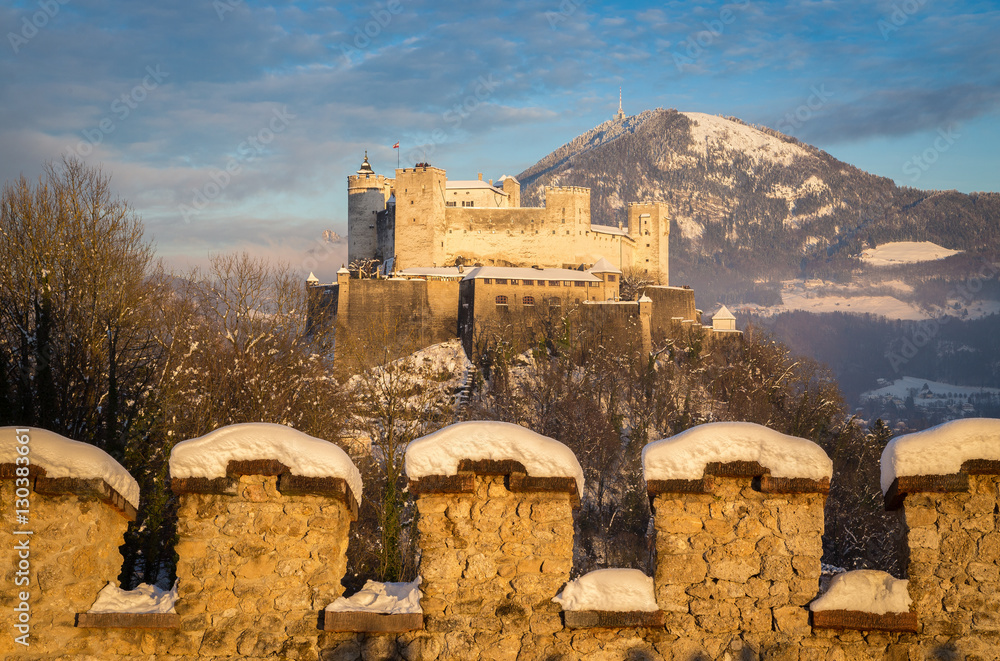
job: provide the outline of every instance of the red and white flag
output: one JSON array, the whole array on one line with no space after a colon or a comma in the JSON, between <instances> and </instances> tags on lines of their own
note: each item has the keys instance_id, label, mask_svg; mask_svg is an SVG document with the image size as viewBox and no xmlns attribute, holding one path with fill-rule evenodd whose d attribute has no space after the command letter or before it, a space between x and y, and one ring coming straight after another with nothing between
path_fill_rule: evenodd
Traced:
<instances>
[{"instance_id":1,"label":"red and white flag","mask_svg":"<svg viewBox=\"0 0 1000 661\"><path fill-rule=\"evenodd\" d=\"M399 147L399 142L396 142L393 146L394 149L398 149Z\"/></svg>"}]
</instances>

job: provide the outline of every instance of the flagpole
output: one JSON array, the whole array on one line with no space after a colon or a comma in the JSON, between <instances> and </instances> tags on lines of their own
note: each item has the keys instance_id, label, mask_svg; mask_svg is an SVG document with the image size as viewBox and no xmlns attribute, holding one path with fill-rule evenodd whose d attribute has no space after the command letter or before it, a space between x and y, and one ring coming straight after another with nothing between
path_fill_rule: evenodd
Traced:
<instances>
[{"instance_id":1,"label":"flagpole","mask_svg":"<svg viewBox=\"0 0 1000 661\"><path fill-rule=\"evenodd\" d=\"M397 169L399 169L400 161L400 153L401 149L397 146ZM400 144L398 140L397 139L397 144L398 146Z\"/></svg>"}]
</instances>

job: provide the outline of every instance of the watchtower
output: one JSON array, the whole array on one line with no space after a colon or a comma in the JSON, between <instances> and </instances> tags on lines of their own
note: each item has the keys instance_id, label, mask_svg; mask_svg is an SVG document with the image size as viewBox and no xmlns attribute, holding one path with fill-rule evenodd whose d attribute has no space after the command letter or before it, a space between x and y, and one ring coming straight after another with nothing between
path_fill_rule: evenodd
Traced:
<instances>
[{"instance_id":1,"label":"watchtower","mask_svg":"<svg viewBox=\"0 0 1000 661\"><path fill-rule=\"evenodd\" d=\"M668 251L670 224L667 204L659 202L646 202L642 203L629 203L627 210L629 235L636 241L633 263L634 267L642 273L658 276L662 285L668 285Z\"/></svg>"},{"instance_id":2,"label":"watchtower","mask_svg":"<svg viewBox=\"0 0 1000 661\"><path fill-rule=\"evenodd\" d=\"M393 180L375 173L368 160L367 151L364 160L356 175L348 175L348 261L352 262L357 259L372 259L376 257L377 247L377 214L385 209L392 191Z\"/></svg>"}]
</instances>

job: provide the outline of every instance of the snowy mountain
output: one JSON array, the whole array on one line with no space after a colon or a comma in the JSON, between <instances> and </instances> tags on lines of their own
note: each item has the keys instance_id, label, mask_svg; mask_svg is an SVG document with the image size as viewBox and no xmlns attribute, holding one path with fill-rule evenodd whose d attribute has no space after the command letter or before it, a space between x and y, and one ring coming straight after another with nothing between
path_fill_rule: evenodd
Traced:
<instances>
[{"instance_id":1,"label":"snowy mountain","mask_svg":"<svg viewBox=\"0 0 1000 661\"><path fill-rule=\"evenodd\" d=\"M559 148L519 175L526 205L540 203L544 185L577 185L591 188L593 221L613 225L624 220L627 202L653 199L669 202L673 223L671 241L672 272L697 286L697 263L711 260L712 268L736 269L746 276L768 278L797 276L801 268L833 258L858 257L864 249L892 241L931 241L947 249L962 250L1000 247L1000 193L965 194L952 191L926 191L897 187L891 180L866 173L818 149L766 127L751 126L738 119L659 109L620 119L609 120Z\"/></svg>"}]
</instances>

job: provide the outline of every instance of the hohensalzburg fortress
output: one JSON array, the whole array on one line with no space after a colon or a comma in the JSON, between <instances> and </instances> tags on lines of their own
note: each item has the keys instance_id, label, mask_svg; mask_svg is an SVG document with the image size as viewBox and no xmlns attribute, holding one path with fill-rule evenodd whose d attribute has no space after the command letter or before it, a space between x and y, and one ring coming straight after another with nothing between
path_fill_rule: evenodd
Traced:
<instances>
[{"instance_id":1,"label":"hohensalzburg fortress","mask_svg":"<svg viewBox=\"0 0 1000 661\"><path fill-rule=\"evenodd\" d=\"M627 228L596 225L590 221L590 189L579 187L545 187L543 207L522 207L520 203L520 183L507 175L497 182L478 180L448 180L445 170L425 164L395 170L395 179L374 172L366 155L360 169L348 178L348 219L349 261L376 259L392 272L414 267L469 265L562 268L590 267L603 257L623 271L634 269L668 284L669 217L665 203L629 203Z\"/></svg>"}]
</instances>

